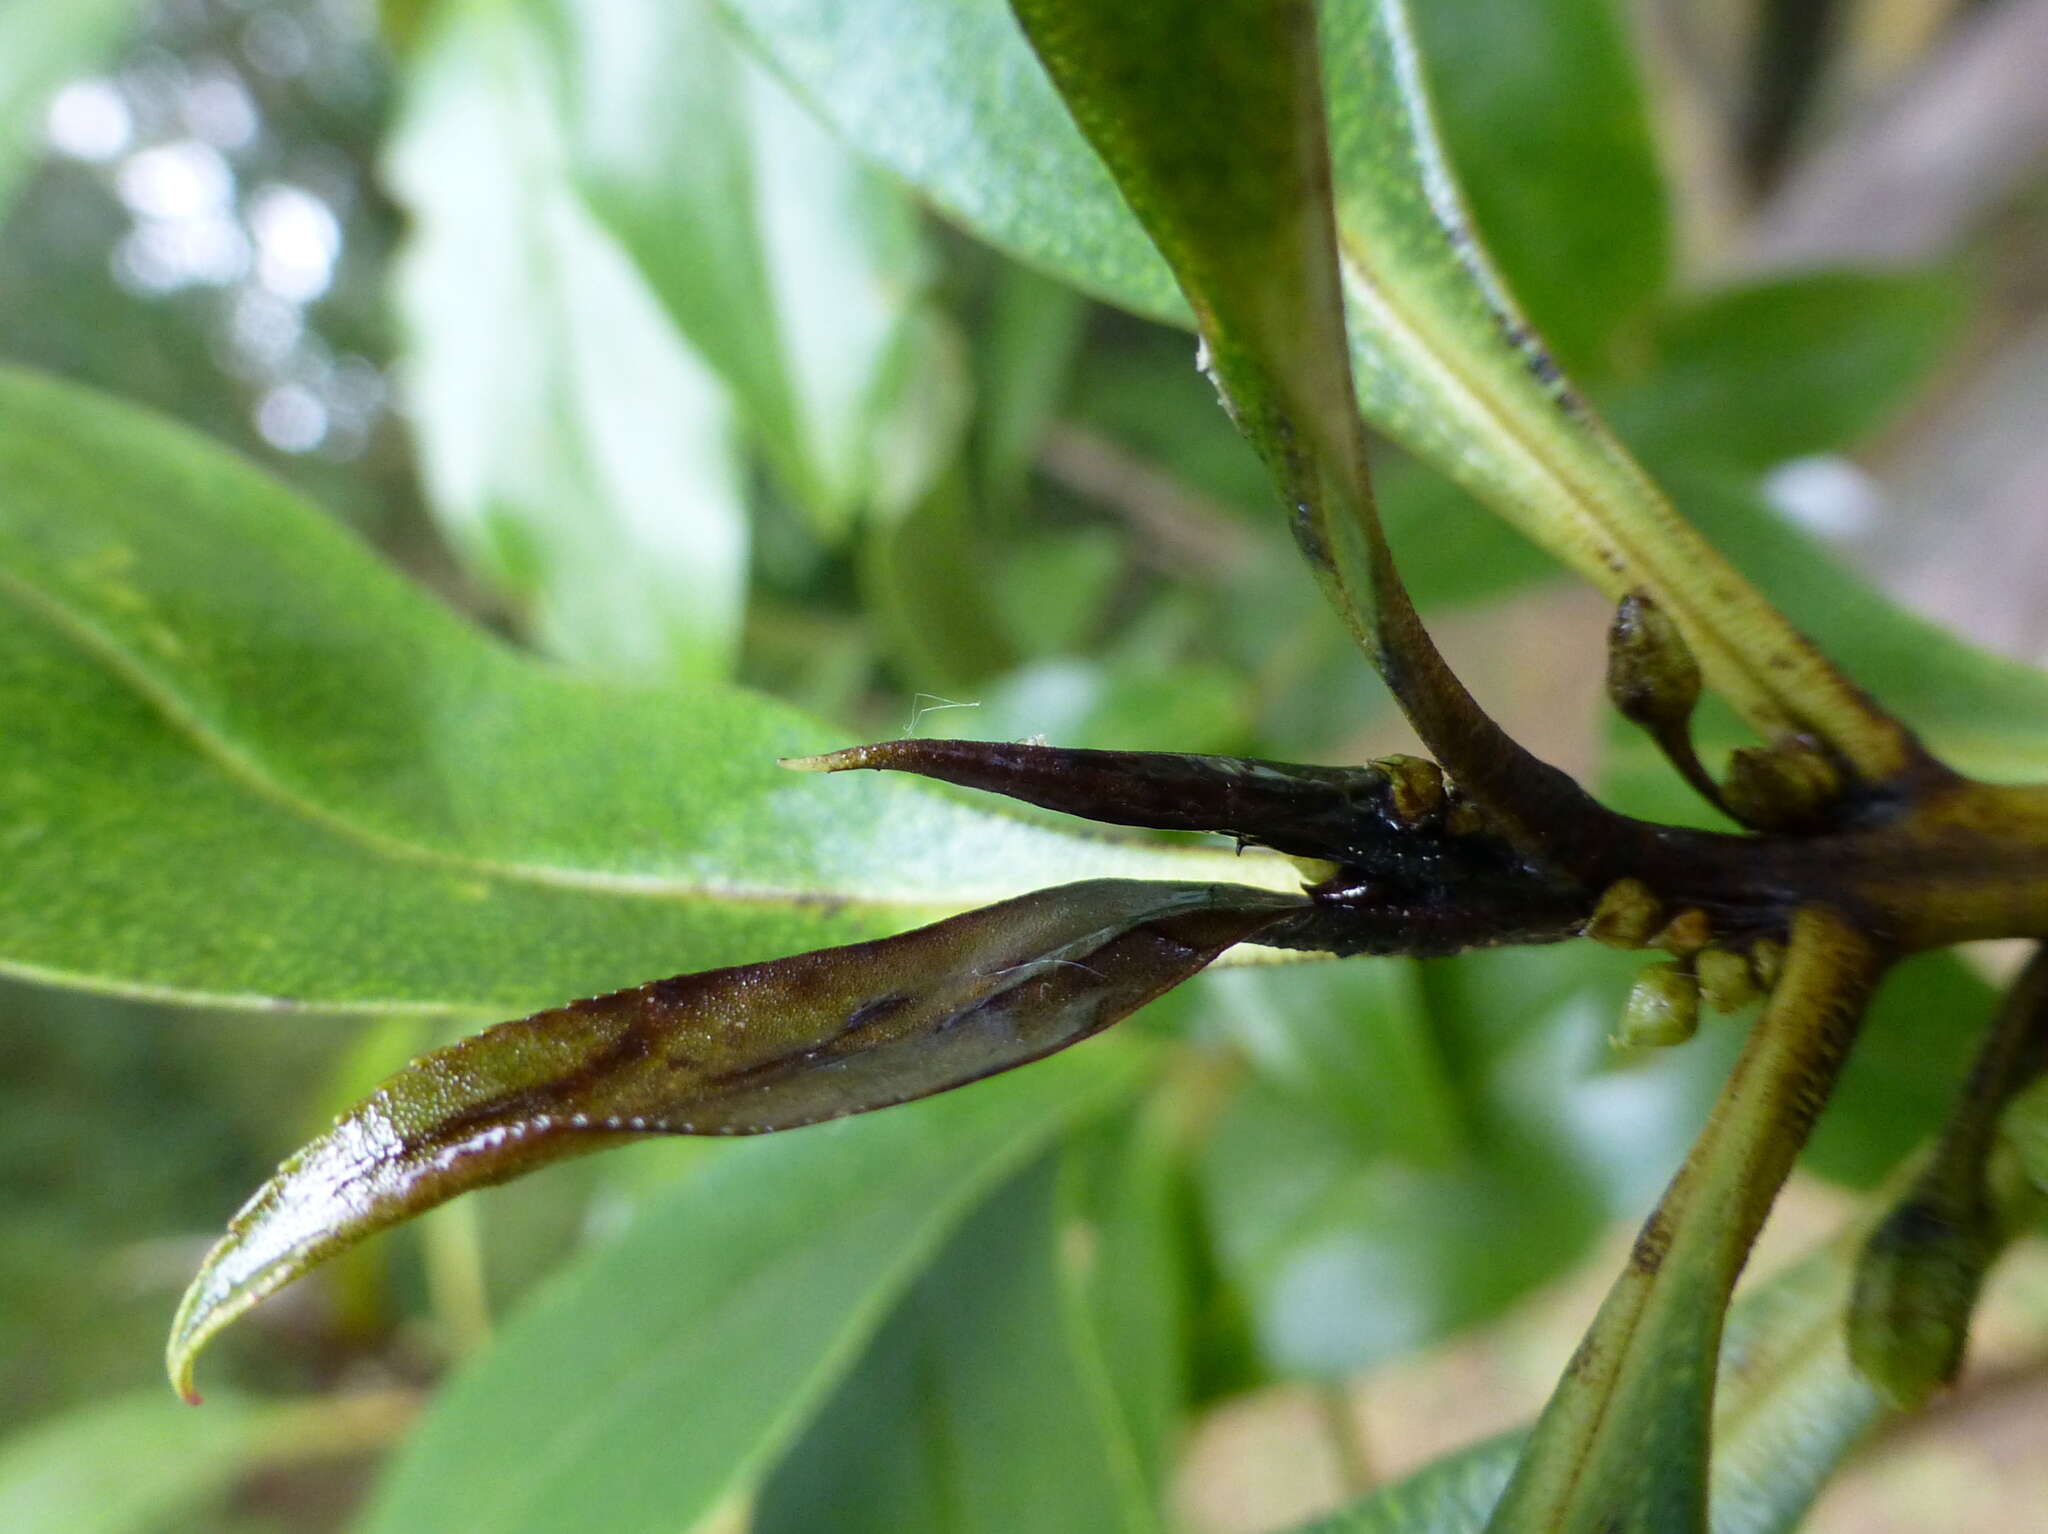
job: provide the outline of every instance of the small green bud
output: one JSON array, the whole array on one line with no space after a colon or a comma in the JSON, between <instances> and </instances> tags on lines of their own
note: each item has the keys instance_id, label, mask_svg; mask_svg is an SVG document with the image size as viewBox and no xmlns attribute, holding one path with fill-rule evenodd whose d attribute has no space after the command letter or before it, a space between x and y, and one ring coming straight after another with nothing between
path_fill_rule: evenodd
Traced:
<instances>
[{"instance_id":1,"label":"small green bud","mask_svg":"<svg viewBox=\"0 0 2048 1534\"><path fill-rule=\"evenodd\" d=\"M1759 993L1747 959L1742 955L1723 949L1710 948L1699 953L1694 962L1703 999L1718 1013L1734 1012L1757 998Z\"/></svg>"},{"instance_id":2,"label":"small green bud","mask_svg":"<svg viewBox=\"0 0 2048 1534\"><path fill-rule=\"evenodd\" d=\"M1625 878L1609 886L1602 894L1584 929L1584 935L1608 946L1624 949L1639 949L1647 946L1649 937L1663 922L1663 908L1654 893L1639 879Z\"/></svg>"},{"instance_id":3,"label":"small green bud","mask_svg":"<svg viewBox=\"0 0 2048 1534\"><path fill-rule=\"evenodd\" d=\"M1840 799L1844 786L1840 770L1818 747L1799 739L1770 749L1746 747L1733 752L1722 786L1723 799L1732 815L1747 825L1770 831L1799 831L1825 824L1830 810Z\"/></svg>"},{"instance_id":4,"label":"small green bud","mask_svg":"<svg viewBox=\"0 0 2048 1534\"><path fill-rule=\"evenodd\" d=\"M1710 920L1704 911L1697 908L1689 908L1678 913L1650 938L1648 946L1666 950L1681 958L1688 958L1706 948L1713 936Z\"/></svg>"},{"instance_id":5,"label":"small green bud","mask_svg":"<svg viewBox=\"0 0 2048 1534\"><path fill-rule=\"evenodd\" d=\"M1624 1049L1666 1047L1684 1043L1698 1030L1700 993L1697 977L1677 963L1650 964L1641 972L1624 1005L1614 1042Z\"/></svg>"},{"instance_id":6,"label":"small green bud","mask_svg":"<svg viewBox=\"0 0 2048 1534\"><path fill-rule=\"evenodd\" d=\"M1606 684L1609 700L1624 717L1654 732L1681 730L1689 720L1702 692L1701 671L1676 624L1645 592L1636 591L1622 598L1609 629Z\"/></svg>"}]
</instances>

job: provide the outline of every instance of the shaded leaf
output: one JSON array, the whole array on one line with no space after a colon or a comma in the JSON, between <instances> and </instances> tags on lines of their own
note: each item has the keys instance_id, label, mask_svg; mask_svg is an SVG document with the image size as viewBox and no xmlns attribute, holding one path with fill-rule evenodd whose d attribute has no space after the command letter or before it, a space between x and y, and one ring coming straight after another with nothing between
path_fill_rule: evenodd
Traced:
<instances>
[{"instance_id":1,"label":"shaded leaf","mask_svg":"<svg viewBox=\"0 0 2048 1534\"><path fill-rule=\"evenodd\" d=\"M1141 1534L1162 1529L1159 1508L1141 1480L1131 1445L1107 1410L1105 1361L1094 1339L1072 1326L1061 1305L1063 1249L1055 1165L1047 1160L997 1195L966 1221L876 1334L866 1355L770 1479L755 1510L753 1529L764 1534L1072 1534Z\"/></svg>"},{"instance_id":2,"label":"shaded leaf","mask_svg":"<svg viewBox=\"0 0 2048 1534\"><path fill-rule=\"evenodd\" d=\"M1618 429L1654 463L1686 458L1762 471L1792 457L1852 447L1888 421L1960 339L1970 306L1971 289L1957 272L1905 274L1845 272L1804 275L1706 294L1658 314L1640 343L1651 360L1642 375L1616 385L1607 407Z\"/></svg>"},{"instance_id":3,"label":"shaded leaf","mask_svg":"<svg viewBox=\"0 0 2048 1534\"><path fill-rule=\"evenodd\" d=\"M467 1191L647 1134L761 1134L906 1102L1038 1059L1095 1033L1200 969L1222 950L1307 902L1244 888L1103 881L1050 889L888 939L660 981L501 1025L414 1061L297 1154L247 1204L203 1264L174 1320L168 1358L174 1382L190 1397L193 1357L210 1337L265 1296L365 1237Z\"/></svg>"},{"instance_id":4,"label":"shaded leaf","mask_svg":"<svg viewBox=\"0 0 2048 1534\"><path fill-rule=\"evenodd\" d=\"M1148 1507L1163 1508L1178 1457L1191 1381L1189 1291L1186 1257L1188 1198L1184 1142L1195 1132L1193 1102L1200 1099L1171 1079L1133 1113L1068 1141L1060 1171L1064 1242L1059 1275L1066 1320L1093 1388L1104 1397L1108 1433L1132 1455Z\"/></svg>"},{"instance_id":5,"label":"shaded leaf","mask_svg":"<svg viewBox=\"0 0 2048 1534\"><path fill-rule=\"evenodd\" d=\"M1710 1524L1711 1534L1792 1534L1825 1483L1884 1414L1877 1396L1849 1362L1842 1323L1864 1220L1859 1219L1826 1246L1747 1290L1729 1312L1721 1344L1719 1384L1715 1401ZM1449 1455L1338 1514L1304 1527L1298 1534L1481 1534L1528 1438L1518 1430Z\"/></svg>"},{"instance_id":6,"label":"shaded leaf","mask_svg":"<svg viewBox=\"0 0 2048 1534\"><path fill-rule=\"evenodd\" d=\"M1517 1122L1513 1103L1500 1100L1508 1079L1536 1074L1538 1041L1562 1023L1575 1032L1578 1016L1524 1006L1514 1018L1523 1048L1486 1055L1464 1019L1429 1008L1411 962L1374 961L1302 970L1242 971L1212 978L1199 997L1205 1021L1243 1053L1254 1072L1229 1103L1202 1152L1199 1174L1218 1267L1248 1304L1262 1354L1278 1373L1334 1377L1402 1355L1494 1313L1564 1269L1594 1241L1606 1213L1597 1186L1574 1164L1569 1143ZM1571 1092L1583 1070L1547 1070L1531 1092ZM1598 1099L1581 1091L1560 1113L1598 1114Z\"/></svg>"},{"instance_id":7,"label":"shaded leaf","mask_svg":"<svg viewBox=\"0 0 2048 1534\"><path fill-rule=\"evenodd\" d=\"M44 981L180 999L505 1015L647 979L877 935L1043 883L1110 875L1299 884L1282 861L1085 839L966 807L910 782L803 780L774 762L826 744L820 727L765 699L718 689L647 691L585 684L512 653L445 612L372 559L351 537L235 458L134 410L23 374L0 375L0 776L0 832L10 875L0 898L0 967Z\"/></svg>"},{"instance_id":8,"label":"shaded leaf","mask_svg":"<svg viewBox=\"0 0 2048 1534\"><path fill-rule=\"evenodd\" d=\"M567 1527L602 1527L616 1534L670 1534L695 1522L766 1470L857 1357L870 1335L969 1210L1079 1120L1108 1108L1132 1090L1148 1056L1119 1037L1005 1078L882 1115L740 1144L649 1201L621 1237L573 1261L502 1327L493 1345L447 1382L385 1481L365 1522L366 1534L555 1534Z\"/></svg>"}]
</instances>

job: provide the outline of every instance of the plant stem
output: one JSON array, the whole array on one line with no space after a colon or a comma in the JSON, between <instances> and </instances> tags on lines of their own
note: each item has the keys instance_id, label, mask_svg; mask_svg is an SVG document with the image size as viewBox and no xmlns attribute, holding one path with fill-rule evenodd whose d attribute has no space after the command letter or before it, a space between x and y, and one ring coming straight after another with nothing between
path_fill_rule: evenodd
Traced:
<instances>
[{"instance_id":1,"label":"plant stem","mask_svg":"<svg viewBox=\"0 0 2048 1534\"><path fill-rule=\"evenodd\" d=\"M1840 914L1809 906L1794 921L1787 968L1696 1145L1637 1239L1630 1260L1570 1363L1488 1527L1489 1534L1663 1534L1706 1529L1706 1490L1715 1371L1726 1304L1766 1216L1844 1062L1886 956Z\"/></svg>"}]
</instances>

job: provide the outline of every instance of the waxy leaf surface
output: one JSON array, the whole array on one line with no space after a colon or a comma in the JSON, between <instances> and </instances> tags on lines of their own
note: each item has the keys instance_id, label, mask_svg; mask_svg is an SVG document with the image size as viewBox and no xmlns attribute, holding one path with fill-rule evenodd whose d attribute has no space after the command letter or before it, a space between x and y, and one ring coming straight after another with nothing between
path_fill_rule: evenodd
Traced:
<instances>
[{"instance_id":1,"label":"waxy leaf surface","mask_svg":"<svg viewBox=\"0 0 2048 1534\"><path fill-rule=\"evenodd\" d=\"M284 1165L239 1214L196 1278L174 1323L168 1358L175 1382L190 1396L192 1358L212 1335L267 1294L364 1237L466 1191L646 1134L752 1134L792 1128L927 1096L1045 1056L1091 1035L1197 971L1224 949L1307 902L1243 887L1099 881L1040 892L891 938L652 983L503 1024L414 1061Z\"/></svg>"}]
</instances>

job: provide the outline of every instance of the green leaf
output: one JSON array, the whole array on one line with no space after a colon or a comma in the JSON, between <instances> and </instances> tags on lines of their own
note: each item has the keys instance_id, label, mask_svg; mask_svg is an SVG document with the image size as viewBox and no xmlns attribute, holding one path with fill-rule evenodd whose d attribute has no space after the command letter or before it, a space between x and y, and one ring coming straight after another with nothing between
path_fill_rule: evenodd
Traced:
<instances>
[{"instance_id":1,"label":"green leaf","mask_svg":"<svg viewBox=\"0 0 2048 1534\"><path fill-rule=\"evenodd\" d=\"M757 1534L1049 1534L1155 1534L1164 1527L1131 1450L1108 1409L1104 1358L1092 1339L1072 1327L1061 1303L1063 1257L1055 1165L1047 1160L992 1199L962 1226L874 1338L866 1356L770 1479L754 1515Z\"/></svg>"},{"instance_id":2,"label":"green leaf","mask_svg":"<svg viewBox=\"0 0 2048 1534\"><path fill-rule=\"evenodd\" d=\"M335 1397L321 1401L264 1403L223 1397L202 1415L185 1410L158 1391L93 1403L0 1442L0 1525L14 1534L147 1534L170 1527L199 1528L198 1516L219 1501L238 1480L262 1468L308 1459L342 1458L380 1447L403 1429L411 1412L411 1396L398 1393Z\"/></svg>"},{"instance_id":3,"label":"green leaf","mask_svg":"<svg viewBox=\"0 0 2048 1534\"><path fill-rule=\"evenodd\" d=\"M808 1125L941 1092L1038 1059L1088 1037L1190 976L1223 950L1308 902L1241 887L1098 881L1049 889L887 939L662 980L500 1025L413 1061L286 1162L240 1211L195 1278L174 1321L167 1359L175 1385L190 1396L193 1359L209 1338L270 1293L370 1235L471 1190L647 1135L749 1135Z\"/></svg>"},{"instance_id":4,"label":"green leaf","mask_svg":"<svg viewBox=\"0 0 2048 1534\"><path fill-rule=\"evenodd\" d=\"M1234 1097L1203 1150L1200 1173L1219 1268L1249 1304L1262 1353L1278 1372L1335 1377L1424 1346L1499 1310L1582 1255L1601 1227L1604 1205L1567 1137L1525 1119L1507 1092L1513 1080L1530 1081L1530 1095L1565 1096L1559 1111L1598 1124L1603 1104L1582 1086L1585 1052L1555 1038L1558 1027L1578 1035L1583 1016L1578 1006L1520 1007L1513 1016L1520 1046L1509 1052L1483 1043L1474 1019L1430 1006L1413 962L1379 959L1311 969L1246 970L1212 977L1198 996L1205 1021L1240 1049L1255 1073ZM1471 1253L1482 1247L1493 1255L1475 1265Z\"/></svg>"},{"instance_id":5,"label":"green leaf","mask_svg":"<svg viewBox=\"0 0 2048 1534\"><path fill-rule=\"evenodd\" d=\"M1081 838L961 804L941 790L872 778L820 782L780 771L774 760L828 744L821 728L767 699L709 688L652 692L580 681L515 654L468 627L379 565L348 535L230 455L131 409L23 374L0 374L0 776L0 834L10 873L0 900L0 968L43 981L182 1000L503 1016L649 979L877 935L1038 885L1101 875L1299 885L1281 859Z\"/></svg>"},{"instance_id":6,"label":"green leaf","mask_svg":"<svg viewBox=\"0 0 2048 1534\"><path fill-rule=\"evenodd\" d=\"M1130 214L1106 170L1071 123L1003 0L719 0L723 11L855 150L898 175L964 227L1025 262L1140 314L1187 323L1187 311L1171 275Z\"/></svg>"},{"instance_id":7,"label":"green leaf","mask_svg":"<svg viewBox=\"0 0 2048 1534\"><path fill-rule=\"evenodd\" d=\"M1842 1322L1865 1220L1860 1218L1830 1244L1748 1290L1730 1310L1721 1343L1719 1384L1715 1402L1710 1527L1713 1534L1792 1534L1824 1484L1882 1416L1881 1402L1849 1362ZM1448 1456L1336 1515L1304 1527L1297 1534L1481 1534L1528 1438L1516 1430Z\"/></svg>"},{"instance_id":8,"label":"green leaf","mask_svg":"<svg viewBox=\"0 0 2048 1534\"><path fill-rule=\"evenodd\" d=\"M1713 293L1684 302L1659 315L1639 343L1647 359L1638 375L1616 386L1607 406L1616 426L1654 465L1681 458L1763 471L1793 457L1852 447L1896 414L1960 338L1970 310L1971 288L1956 272L1899 274L1839 272L1801 275Z\"/></svg>"},{"instance_id":9,"label":"green leaf","mask_svg":"<svg viewBox=\"0 0 2048 1534\"><path fill-rule=\"evenodd\" d=\"M1471 203L1473 218L1517 298L1568 371L1591 377L1611 372L1613 344L1661 293L1668 277L1670 239L1665 194L1636 55L1633 18L1614 0L1545 0L1502 8L1480 0L1430 0L1411 9L1446 150Z\"/></svg>"},{"instance_id":10,"label":"green leaf","mask_svg":"<svg viewBox=\"0 0 2048 1534\"><path fill-rule=\"evenodd\" d=\"M614 1534L669 1534L687 1528L767 1469L858 1356L870 1335L972 1207L1080 1120L1128 1094L1147 1055L1117 1038L1035 1068L888 1114L740 1144L648 1203L623 1236L571 1263L502 1327L493 1347L451 1378L402 1452L366 1519L365 1534L553 1534L570 1527L604 1528Z\"/></svg>"},{"instance_id":11,"label":"green leaf","mask_svg":"<svg viewBox=\"0 0 2048 1534\"><path fill-rule=\"evenodd\" d=\"M32 0L14 0L0 7L0 218L4 218L19 183L44 152L44 114L51 95L63 84L97 64L125 31L138 7L135 0L69 0L61 5L39 4Z\"/></svg>"},{"instance_id":12,"label":"green leaf","mask_svg":"<svg viewBox=\"0 0 2048 1534\"><path fill-rule=\"evenodd\" d=\"M1086 1365L1091 1385L1106 1398L1107 1431L1134 1458L1149 1507L1164 1507L1178 1457L1190 1384L1190 1296L1184 1249L1188 1193L1183 1144L1194 1132L1200 1093L1171 1080L1134 1113L1069 1140L1061 1167L1061 1211L1066 1242L1060 1267L1061 1294L1076 1356Z\"/></svg>"}]
</instances>

